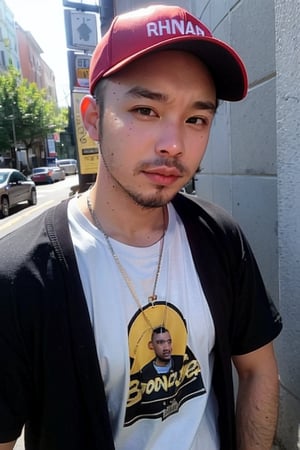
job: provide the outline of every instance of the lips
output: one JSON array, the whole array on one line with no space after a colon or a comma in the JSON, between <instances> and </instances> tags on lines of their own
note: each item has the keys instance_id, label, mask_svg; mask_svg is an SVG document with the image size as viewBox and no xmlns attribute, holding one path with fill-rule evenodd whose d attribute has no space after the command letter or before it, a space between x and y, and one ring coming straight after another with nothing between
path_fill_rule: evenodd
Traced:
<instances>
[{"instance_id":1,"label":"lips","mask_svg":"<svg viewBox=\"0 0 300 450\"><path fill-rule=\"evenodd\" d=\"M153 174L158 174L164 176L169 176L180 177L181 175L180 171L175 167L159 166L161 167L157 167L149 168L144 172L148 173Z\"/></svg>"},{"instance_id":2,"label":"lips","mask_svg":"<svg viewBox=\"0 0 300 450\"><path fill-rule=\"evenodd\" d=\"M168 186L172 184L178 180L182 176L180 171L177 168L173 167L168 167L162 166L160 167L148 168L145 170L143 172L148 179L155 184L158 184L164 186Z\"/></svg>"}]
</instances>

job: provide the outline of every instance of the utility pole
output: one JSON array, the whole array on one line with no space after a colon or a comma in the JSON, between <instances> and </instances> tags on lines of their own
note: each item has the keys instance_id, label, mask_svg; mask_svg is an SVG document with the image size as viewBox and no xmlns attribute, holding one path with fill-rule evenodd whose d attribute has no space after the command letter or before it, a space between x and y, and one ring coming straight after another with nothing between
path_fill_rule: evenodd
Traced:
<instances>
[{"instance_id":1,"label":"utility pole","mask_svg":"<svg viewBox=\"0 0 300 450\"><path fill-rule=\"evenodd\" d=\"M16 133L15 122L15 118L14 114L12 114L6 117L6 118L11 121L12 125L13 143L13 154L11 149L10 153L12 162L14 159L15 161L15 165L17 165L17 142Z\"/></svg>"},{"instance_id":2,"label":"utility pole","mask_svg":"<svg viewBox=\"0 0 300 450\"><path fill-rule=\"evenodd\" d=\"M115 9L114 4L115 0L99 0L99 6L101 1L101 35L103 36L109 28L114 17Z\"/></svg>"},{"instance_id":3,"label":"utility pole","mask_svg":"<svg viewBox=\"0 0 300 450\"><path fill-rule=\"evenodd\" d=\"M67 41L69 74L71 98L71 114L75 136L76 148L78 157L79 175L79 184L78 191L82 192L89 188L96 178L99 163L98 144L90 138L81 120L80 105L82 98L89 93L89 67L91 55L98 42L98 38L97 19L96 14L100 14L100 6L65 0L63 1L65 16L66 35Z\"/></svg>"}]
</instances>

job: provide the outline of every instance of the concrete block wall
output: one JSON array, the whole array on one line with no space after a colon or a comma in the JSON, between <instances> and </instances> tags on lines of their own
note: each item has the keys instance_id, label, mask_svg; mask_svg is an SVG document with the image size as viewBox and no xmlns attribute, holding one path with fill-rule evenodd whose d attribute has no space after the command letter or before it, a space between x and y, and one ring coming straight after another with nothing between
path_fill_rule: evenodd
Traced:
<instances>
[{"instance_id":1,"label":"concrete block wall","mask_svg":"<svg viewBox=\"0 0 300 450\"><path fill-rule=\"evenodd\" d=\"M196 191L198 195L219 204L231 213L241 225L252 246L266 284L273 298L278 302L277 227L277 190L276 157L275 84L275 43L274 4L273 0L224 0L211 0L199 3L204 5L196 14L213 30L215 35L231 44L241 55L246 65L249 78L249 93L245 100L233 104L221 103L217 113L206 155L202 164L202 172L196 176Z\"/></svg>"},{"instance_id":2,"label":"concrete block wall","mask_svg":"<svg viewBox=\"0 0 300 450\"><path fill-rule=\"evenodd\" d=\"M300 322L300 175L300 78L299 74L300 62L300 36L299 32L300 14L300 0L275 0L276 64L277 77L276 82L277 159L278 173L278 213L280 310L283 318L284 328L279 341L279 362L281 381L281 390L280 413L278 432L278 441L281 448L288 450L300 449Z\"/></svg>"},{"instance_id":3,"label":"concrete block wall","mask_svg":"<svg viewBox=\"0 0 300 450\"><path fill-rule=\"evenodd\" d=\"M151 4L168 4L173 5L175 4L190 10L191 11L192 11L191 6L191 1L187 0L149 0L151 1L145 0L114 0L114 4L115 14L119 14L135 9L141 8L147 6Z\"/></svg>"}]
</instances>

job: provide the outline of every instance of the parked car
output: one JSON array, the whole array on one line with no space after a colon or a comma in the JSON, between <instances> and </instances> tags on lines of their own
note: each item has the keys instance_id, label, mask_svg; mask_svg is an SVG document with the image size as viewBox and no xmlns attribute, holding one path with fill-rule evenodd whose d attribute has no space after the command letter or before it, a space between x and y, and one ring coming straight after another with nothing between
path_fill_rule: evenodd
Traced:
<instances>
[{"instance_id":1,"label":"parked car","mask_svg":"<svg viewBox=\"0 0 300 450\"><path fill-rule=\"evenodd\" d=\"M49 167L45 166L46 167L37 167L32 169L31 179L37 184L49 183L53 183L57 181L65 179L65 172L62 168L54 166L53 167Z\"/></svg>"},{"instance_id":2,"label":"parked car","mask_svg":"<svg viewBox=\"0 0 300 450\"><path fill-rule=\"evenodd\" d=\"M76 174L78 171L77 160L73 159L60 159L62 160L57 160L56 163L59 167L63 168L66 174L67 175L72 174Z\"/></svg>"},{"instance_id":3,"label":"parked car","mask_svg":"<svg viewBox=\"0 0 300 450\"><path fill-rule=\"evenodd\" d=\"M53 168L53 177L54 181L60 181L65 179L66 177L65 170L58 166L54 166L56 167L51 167L52 170Z\"/></svg>"},{"instance_id":4,"label":"parked car","mask_svg":"<svg viewBox=\"0 0 300 450\"><path fill-rule=\"evenodd\" d=\"M19 171L15 169L4 168L0 170L0 194L1 216L8 217L10 208L14 206L23 201L27 201L29 205L35 205L37 201L36 185L33 181L29 179Z\"/></svg>"}]
</instances>

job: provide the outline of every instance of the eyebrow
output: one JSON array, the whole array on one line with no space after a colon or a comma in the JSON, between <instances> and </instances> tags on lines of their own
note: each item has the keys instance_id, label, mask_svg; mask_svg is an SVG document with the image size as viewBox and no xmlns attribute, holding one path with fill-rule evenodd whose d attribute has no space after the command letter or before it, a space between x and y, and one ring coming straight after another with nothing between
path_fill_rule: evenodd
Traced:
<instances>
[{"instance_id":1,"label":"eyebrow","mask_svg":"<svg viewBox=\"0 0 300 450\"><path fill-rule=\"evenodd\" d=\"M143 87L139 86L135 86L129 90L126 94L126 96L130 96L140 98L144 98L157 101L164 103L168 102L168 96L159 92L152 91ZM203 101L199 100L194 102L192 106L196 109L203 110L211 110L215 114L217 107L215 103L208 101Z\"/></svg>"},{"instance_id":2,"label":"eyebrow","mask_svg":"<svg viewBox=\"0 0 300 450\"><path fill-rule=\"evenodd\" d=\"M135 86L129 90L126 94L127 96L140 97L155 100L162 102L167 102L168 98L166 95L161 93L149 90L140 86Z\"/></svg>"},{"instance_id":3,"label":"eyebrow","mask_svg":"<svg viewBox=\"0 0 300 450\"><path fill-rule=\"evenodd\" d=\"M194 101L193 107L196 109L205 110L209 110L213 113L215 113L217 108L216 104L212 102L208 101L196 101L195 103Z\"/></svg>"}]
</instances>

